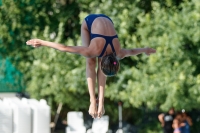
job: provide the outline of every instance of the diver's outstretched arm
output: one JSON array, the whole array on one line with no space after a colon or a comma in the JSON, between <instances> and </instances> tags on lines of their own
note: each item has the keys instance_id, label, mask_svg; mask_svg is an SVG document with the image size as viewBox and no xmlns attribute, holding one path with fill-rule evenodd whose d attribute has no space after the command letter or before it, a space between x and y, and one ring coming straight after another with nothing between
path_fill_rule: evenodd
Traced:
<instances>
[{"instance_id":1,"label":"diver's outstretched arm","mask_svg":"<svg viewBox=\"0 0 200 133\"><path fill-rule=\"evenodd\" d=\"M67 52L77 54L84 56L88 58L92 58L98 56L95 52L94 48L85 46L68 46L61 44L53 42L46 41L39 39L32 39L28 41L27 40L26 44L35 47L45 46L56 49L63 52Z\"/></svg>"},{"instance_id":2,"label":"diver's outstretched arm","mask_svg":"<svg viewBox=\"0 0 200 133\"><path fill-rule=\"evenodd\" d=\"M119 54L119 58L122 59L125 57L127 57L137 55L143 53L147 54L145 55L149 55L157 52L156 51L156 50L152 48L138 48L134 49L121 49Z\"/></svg>"}]
</instances>

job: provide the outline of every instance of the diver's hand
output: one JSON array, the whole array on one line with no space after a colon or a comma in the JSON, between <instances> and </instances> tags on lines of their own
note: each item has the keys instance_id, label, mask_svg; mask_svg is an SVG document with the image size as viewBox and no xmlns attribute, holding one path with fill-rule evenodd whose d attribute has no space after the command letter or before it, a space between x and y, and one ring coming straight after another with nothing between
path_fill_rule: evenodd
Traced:
<instances>
[{"instance_id":1,"label":"diver's hand","mask_svg":"<svg viewBox=\"0 0 200 133\"><path fill-rule=\"evenodd\" d=\"M156 53L156 50L152 48L145 48L145 54L148 55L155 53Z\"/></svg>"},{"instance_id":2,"label":"diver's hand","mask_svg":"<svg viewBox=\"0 0 200 133\"><path fill-rule=\"evenodd\" d=\"M30 39L32 40L28 40L26 43L26 44L31 46L34 47L38 47L42 46L42 40L40 39Z\"/></svg>"}]
</instances>

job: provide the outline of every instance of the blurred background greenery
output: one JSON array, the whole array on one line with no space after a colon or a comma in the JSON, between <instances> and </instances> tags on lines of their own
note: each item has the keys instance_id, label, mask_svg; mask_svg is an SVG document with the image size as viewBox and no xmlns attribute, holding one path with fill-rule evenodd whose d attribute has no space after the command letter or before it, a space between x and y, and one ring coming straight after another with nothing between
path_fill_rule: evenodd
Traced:
<instances>
[{"instance_id":1,"label":"blurred background greenery","mask_svg":"<svg viewBox=\"0 0 200 133\"><path fill-rule=\"evenodd\" d=\"M3 92L7 91L24 92L28 93L31 97L36 99L45 98L52 109L52 115L54 115L59 103L63 103L62 118L66 119L66 113L71 110L80 110L87 113L89 105L89 97L85 75L85 58L80 56L67 53L63 53L50 48L42 48L34 49L26 45L27 40L33 38L38 38L50 41L58 42L67 45L81 45L80 28L82 22L87 15L91 13L102 13L108 15L113 21L119 37L122 47L128 48L151 47L156 49L157 53L148 57L144 55L135 56L121 60L121 69L117 76L107 79L105 98L105 106L106 112L111 118L111 123L117 123L118 119L117 101L123 101L123 120L141 128L140 132L151 133L161 132L161 128L157 119L157 114L161 111L166 111L173 106L177 110L185 109L187 111L200 110L200 24L200 0L94 0L9 0L0 0L0 85L0 91ZM192 131L197 132L200 119L194 115L193 119L194 125ZM145 123L147 119L150 121ZM154 114L150 113L158 112Z\"/></svg>"}]
</instances>

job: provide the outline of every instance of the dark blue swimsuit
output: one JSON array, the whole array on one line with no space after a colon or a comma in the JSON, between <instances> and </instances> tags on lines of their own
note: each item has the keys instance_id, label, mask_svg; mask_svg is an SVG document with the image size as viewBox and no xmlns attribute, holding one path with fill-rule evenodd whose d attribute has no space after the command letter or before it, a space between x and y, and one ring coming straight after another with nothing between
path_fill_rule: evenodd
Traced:
<instances>
[{"instance_id":1,"label":"dark blue swimsuit","mask_svg":"<svg viewBox=\"0 0 200 133\"><path fill-rule=\"evenodd\" d=\"M113 53L115 53L115 51L112 41L114 38L118 38L118 37L117 35L113 36L107 36L99 34L95 34L91 33L91 29L93 21L97 18L99 17L103 17L107 18L113 23L111 19L107 16L103 14L92 14L88 15L85 19L90 35L90 40L94 39L92 38L100 37L104 38L106 41L106 43L101 53L98 57L102 57L104 54L109 43L112 49Z\"/></svg>"}]
</instances>

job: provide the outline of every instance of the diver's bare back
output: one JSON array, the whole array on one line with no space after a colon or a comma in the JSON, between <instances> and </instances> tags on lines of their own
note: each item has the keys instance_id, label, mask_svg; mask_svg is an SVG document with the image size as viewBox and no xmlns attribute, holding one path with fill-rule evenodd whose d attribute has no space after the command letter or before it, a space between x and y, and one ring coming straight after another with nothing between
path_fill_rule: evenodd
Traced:
<instances>
[{"instance_id":1,"label":"diver's bare back","mask_svg":"<svg viewBox=\"0 0 200 133\"><path fill-rule=\"evenodd\" d=\"M106 36L113 36L117 35L116 31L113 24L108 18L103 17L99 17L95 19L91 27L91 32L94 34L98 34ZM94 44L96 48L97 46L98 48L96 49L100 49L100 51L102 50L104 46L106 41L105 40L105 39L101 37L96 37L98 38L95 38L91 40L91 44ZM120 44L118 38L114 38L113 41L113 45L115 49L116 55L119 53L120 48ZM108 54L112 53L112 50L110 45L108 45L107 49L106 47L106 52L103 54Z\"/></svg>"}]
</instances>

